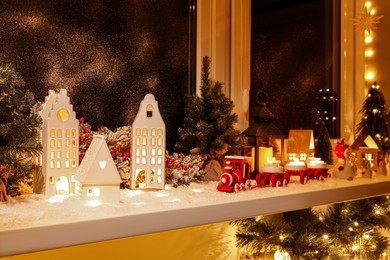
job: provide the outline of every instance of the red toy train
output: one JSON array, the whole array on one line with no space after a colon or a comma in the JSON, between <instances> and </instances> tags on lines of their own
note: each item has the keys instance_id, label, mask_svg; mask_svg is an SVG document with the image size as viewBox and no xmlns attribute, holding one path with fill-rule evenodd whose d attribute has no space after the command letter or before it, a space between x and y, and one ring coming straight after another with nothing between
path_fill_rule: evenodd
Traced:
<instances>
[{"instance_id":1,"label":"red toy train","mask_svg":"<svg viewBox=\"0 0 390 260\"><path fill-rule=\"evenodd\" d=\"M268 186L277 187L281 186L286 187L290 181L291 176L295 175L299 176L301 185L305 183L310 179L317 179L322 180L329 175L326 168L310 168L310 162L304 170L298 170L294 171L288 170L284 171L282 166L276 165L270 165L263 167L262 172L257 173L254 178L251 178L251 157L241 156L225 156L226 161L223 174L221 176L217 188L218 191L233 192L238 192L242 190L247 190L260 187Z\"/></svg>"}]
</instances>

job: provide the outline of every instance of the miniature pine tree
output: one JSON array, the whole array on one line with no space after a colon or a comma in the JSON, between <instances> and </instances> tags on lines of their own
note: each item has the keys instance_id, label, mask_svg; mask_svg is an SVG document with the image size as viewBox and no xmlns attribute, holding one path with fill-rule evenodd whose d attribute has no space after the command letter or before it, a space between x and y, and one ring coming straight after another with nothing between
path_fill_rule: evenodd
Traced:
<instances>
[{"instance_id":1,"label":"miniature pine tree","mask_svg":"<svg viewBox=\"0 0 390 260\"><path fill-rule=\"evenodd\" d=\"M389 148L386 144L390 137L390 130L388 108L386 104L385 98L383 94L379 91L379 86L375 81L369 90L369 91L365 101L364 100L363 106L360 112L362 116L361 122L357 125L356 129L356 133L359 134L361 133L370 135L374 139L378 145L382 153L388 152Z\"/></svg>"},{"instance_id":2,"label":"miniature pine tree","mask_svg":"<svg viewBox=\"0 0 390 260\"><path fill-rule=\"evenodd\" d=\"M41 119L38 113L32 109L35 102L32 92L24 89L25 83L11 65L0 64L0 159L0 201L7 201L7 195L17 195L19 191L18 187L26 182L31 182L35 165L33 160L40 155L41 149L41 145L39 141L39 128L41 124Z\"/></svg>"},{"instance_id":3,"label":"miniature pine tree","mask_svg":"<svg viewBox=\"0 0 390 260\"><path fill-rule=\"evenodd\" d=\"M239 131L233 127L237 121L237 116L233 111L234 104L222 93L222 83L218 81L213 81L210 77L210 68L211 60L207 56L202 59L201 91L200 96L192 95L188 97L185 109L185 116L183 126L178 131L179 135L179 139L175 146L178 151L187 154L194 148L198 148L202 154L210 154L212 158L216 159L227 152L233 154L239 152L243 143Z\"/></svg>"},{"instance_id":4,"label":"miniature pine tree","mask_svg":"<svg viewBox=\"0 0 390 260\"><path fill-rule=\"evenodd\" d=\"M315 156L320 158L326 163L330 165L333 164L333 155L332 146L330 140L329 132L324 124L322 124L319 130L316 147L315 148Z\"/></svg>"}]
</instances>

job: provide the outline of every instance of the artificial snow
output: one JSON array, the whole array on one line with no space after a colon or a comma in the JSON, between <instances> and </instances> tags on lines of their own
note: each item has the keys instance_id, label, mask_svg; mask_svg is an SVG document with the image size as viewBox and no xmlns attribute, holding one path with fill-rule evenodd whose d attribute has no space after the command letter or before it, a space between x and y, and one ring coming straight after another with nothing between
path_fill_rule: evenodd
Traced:
<instances>
[{"instance_id":1,"label":"artificial snow","mask_svg":"<svg viewBox=\"0 0 390 260\"><path fill-rule=\"evenodd\" d=\"M112 203L89 202L75 195L58 195L47 197L43 195L31 194L11 198L6 202L0 204L0 231L21 229L33 227L66 223L96 219L123 216L128 216L133 214L148 213L170 210L212 205L240 201L262 198L282 196L293 194L317 191L323 189L331 189L348 187L358 185L370 184L389 180L390 176L375 176L371 179L357 177L351 181L332 178L327 178L323 181L315 180L310 180L305 184L300 184L296 176L293 176L291 181L287 187L271 187L255 188L251 190L243 191L236 193L229 193L221 192L216 190L217 182L199 183L192 183L188 186L181 186L177 188L167 185L163 191L121 190L121 196L120 201Z\"/></svg>"}]
</instances>

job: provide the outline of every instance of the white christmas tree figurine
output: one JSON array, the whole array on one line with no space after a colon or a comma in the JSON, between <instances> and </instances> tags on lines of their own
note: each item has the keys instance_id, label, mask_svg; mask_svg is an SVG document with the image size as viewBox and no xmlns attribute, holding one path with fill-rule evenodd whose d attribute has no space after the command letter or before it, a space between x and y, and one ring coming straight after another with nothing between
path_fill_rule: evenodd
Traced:
<instances>
[{"instance_id":1,"label":"white christmas tree figurine","mask_svg":"<svg viewBox=\"0 0 390 260\"><path fill-rule=\"evenodd\" d=\"M38 177L35 181L40 182L38 192L43 193L46 195L67 194L74 192L74 175L78 167L79 151L79 134L78 127L79 123L68 96L66 89L61 89L59 94L50 89L48 97L46 96L41 113L43 122L42 131L42 141L43 151L41 163L42 165L42 175L40 179Z\"/></svg>"},{"instance_id":2,"label":"white christmas tree figurine","mask_svg":"<svg viewBox=\"0 0 390 260\"><path fill-rule=\"evenodd\" d=\"M157 102L153 94L147 94L141 102L138 112L132 126L131 176L131 189L164 189L165 181L165 159L166 135L165 124L160 114Z\"/></svg>"},{"instance_id":3,"label":"white christmas tree figurine","mask_svg":"<svg viewBox=\"0 0 390 260\"><path fill-rule=\"evenodd\" d=\"M91 143L77 171L75 178L76 183L75 186L75 193L91 201L103 202L118 201L120 200L120 183L122 182L120 176L103 135L97 135L95 134Z\"/></svg>"}]
</instances>

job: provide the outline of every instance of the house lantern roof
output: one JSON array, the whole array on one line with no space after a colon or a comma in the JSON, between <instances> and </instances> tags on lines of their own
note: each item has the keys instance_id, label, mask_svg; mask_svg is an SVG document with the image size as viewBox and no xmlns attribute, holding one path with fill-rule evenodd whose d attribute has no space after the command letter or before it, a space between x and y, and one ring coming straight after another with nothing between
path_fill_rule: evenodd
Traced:
<instances>
[{"instance_id":1,"label":"house lantern roof","mask_svg":"<svg viewBox=\"0 0 390 260\"><path fill-rule=\"evenodd\" d=\"M248 137L274 137L285 138L285 134L277 126L273 124L274 115L270 112L266 105L266 102L259 102L258 97L257 99L258 106L254 110L252 121L250 125L242 134Z\"/></svg>"}]
</instances>

